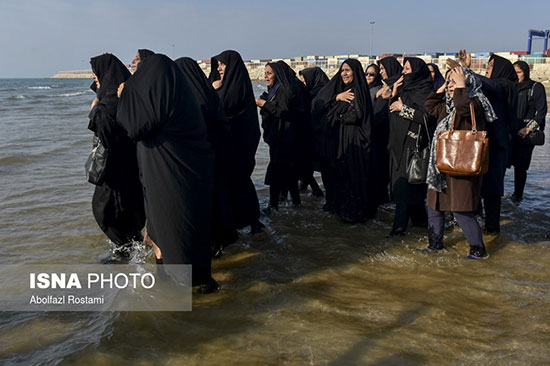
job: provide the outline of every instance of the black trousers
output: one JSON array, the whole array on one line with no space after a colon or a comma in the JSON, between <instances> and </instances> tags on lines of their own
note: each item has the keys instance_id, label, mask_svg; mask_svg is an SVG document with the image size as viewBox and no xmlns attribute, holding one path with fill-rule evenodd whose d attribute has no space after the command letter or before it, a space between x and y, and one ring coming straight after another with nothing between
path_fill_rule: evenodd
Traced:
<instances>
[{"instance_id":1,"label":"black trousers","mask_svg":"<svg viewBox=\"0 0 550 366\"><path fill-rule=\"evenodd\" d=\"M483 197L483 204L485 212L485 227L487 231L498 232L500 231L500 223L501 201L501 196L491 196L487 195Z\"/></svg>"}]
</instances>

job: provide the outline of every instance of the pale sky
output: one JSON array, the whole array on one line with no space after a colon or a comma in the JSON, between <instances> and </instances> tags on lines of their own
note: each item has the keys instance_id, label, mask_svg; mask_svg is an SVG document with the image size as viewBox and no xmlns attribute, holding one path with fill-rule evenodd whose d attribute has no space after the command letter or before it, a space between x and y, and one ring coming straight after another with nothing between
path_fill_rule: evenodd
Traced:
<instances>
[{"instance_id":1,"label":"pale sky","mask_svg":"<svg viewBox=\"0 0 550 366\"><path fill-rule=\"evenodd\" d=\"M145 48L174 57L188 56L197 59L208 59L226 49L234 49L240 52L244 59L277 58L312 55L369 54L371 35L373 35L373 54L391 53L417 53L443 51L455 52L462 47L474 52L489 51L526 51L528 29L550 29L550 1L469 1L433 1L413 0L345 1L255 0L150 1L12 0L0 0L0 78L23 77L50 77L59 71L89 69L89 58L104 52L112 52L124 62L129 63L139 48ZM533 46L534 51L542 51L544 41L536 40ZM369 21L375 21L372 33Z\"/></svg>"}]
</instances>

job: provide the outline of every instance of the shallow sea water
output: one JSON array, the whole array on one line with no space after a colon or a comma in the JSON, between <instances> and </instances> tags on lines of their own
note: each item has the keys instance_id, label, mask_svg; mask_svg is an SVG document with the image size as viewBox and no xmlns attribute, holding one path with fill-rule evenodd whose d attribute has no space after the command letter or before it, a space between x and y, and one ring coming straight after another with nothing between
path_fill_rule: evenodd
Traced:
<instances>
[{"instance_id":1,"label":"shallow sea water","mask_svg":"<svg viewBox=\"0 0 550 366\"><path fill-rule=\"evenodd\" d=\"M483 261L465 260L469 248L459 228L447 232L444 253L427 254L417 250L427 245L426 229L410 227L407 237L388 239L384 238L391 228L393 206L383 206L376 219L360 225L346 225L320 210L322 201L308 194L303 195L303 207L297 209L288 204L264 221L270 234L264 240L252 241L244 230L238 242L225 250L223 257L213 262L213 275L224 287L218 294L193 296L193 312L179 313L0 313L0 364L5 365L545 365L550 363L550 221L550 146L536 147L523 202L518 206L503 198L502 235L484 237L491 258ZM83 166L91 145L91 132L87 130L89 104L94 96L87 80L0 79L0 240L0 264L35 263L97 263L109 249L109 244L90 214L93 186L85 182ZM261 202L267 203L268 191L262 182L268 157L266 145L261 142L254 179ZM152 253L139 245L133 253L132 262L153 261ZM506 191L511 194L513 173L507 172ZM257 94L264 90L260 83L253 83Z\"/></svg>"}]
</instances>

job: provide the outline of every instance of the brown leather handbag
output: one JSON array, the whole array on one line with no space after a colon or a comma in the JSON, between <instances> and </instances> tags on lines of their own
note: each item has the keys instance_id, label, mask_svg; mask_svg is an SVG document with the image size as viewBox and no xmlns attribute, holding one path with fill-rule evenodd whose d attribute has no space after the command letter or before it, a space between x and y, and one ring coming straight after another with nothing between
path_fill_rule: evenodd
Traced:
<instances>
[{"instance_id":1,"label":"brown leather handbag","mask_svg":"<svg viewBox=\"0 0 550 366\"><path fill-rule=\"evenodd\" d=\"M450 176L472 176L483 175L488 171L489 161L489 142L487 136L487 131L478 131L477 128L474 107L470 101L470 113L472 124L472 130L455 130L456 116L456 111L449 131L440 131L437 137L436 158L436 164L439 171Z\"/></svg>"}]
</instances>

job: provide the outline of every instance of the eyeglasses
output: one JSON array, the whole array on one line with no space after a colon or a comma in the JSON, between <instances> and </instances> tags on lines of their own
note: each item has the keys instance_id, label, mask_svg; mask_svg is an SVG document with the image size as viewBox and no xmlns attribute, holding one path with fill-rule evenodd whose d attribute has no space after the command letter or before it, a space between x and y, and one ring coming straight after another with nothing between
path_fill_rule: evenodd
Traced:
<instances>
[{"instance_id":1,"label":"eyeglasses","mask_svg":"<svg viewBox=\"0 0 550 366\"><path fill-rule=\"evenodd\" d=\"M368 76L375 76L378 75L374 72L366 72L365 75Z\"/></svg>"}]
</instances>

